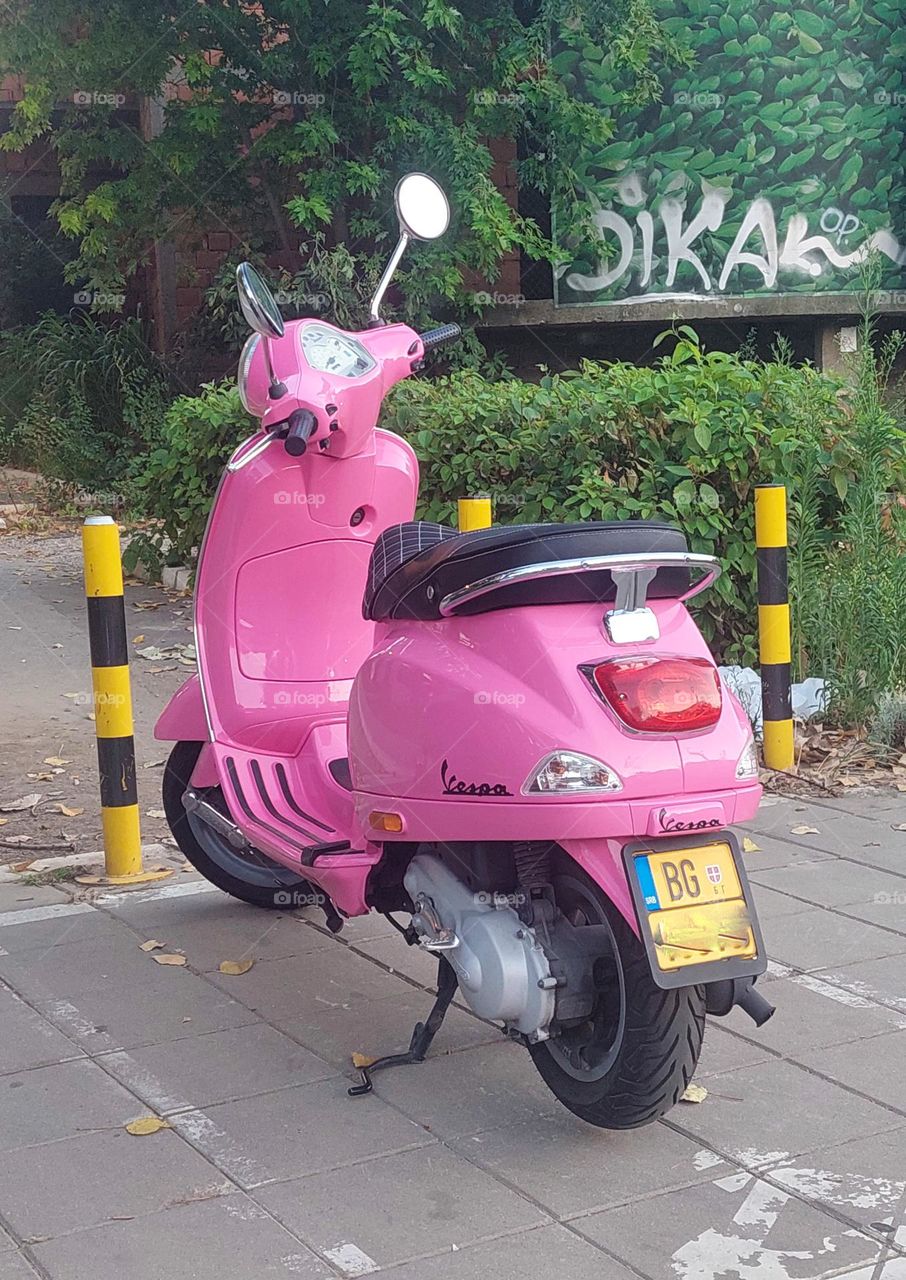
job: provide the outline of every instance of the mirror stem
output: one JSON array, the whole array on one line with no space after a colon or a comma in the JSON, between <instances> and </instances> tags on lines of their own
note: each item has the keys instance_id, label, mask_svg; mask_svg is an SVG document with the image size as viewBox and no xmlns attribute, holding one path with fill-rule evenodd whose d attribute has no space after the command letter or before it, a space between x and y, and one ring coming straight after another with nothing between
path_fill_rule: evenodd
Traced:
<instances>
[{"instance_id":1,"label":"mirror stem","mask_svg":"<svg viewBox=\"0 0 906 1280\"><path fill-rule=\"evenodd\" d=\"M400 238L382 275L370 305L370 316L369 327L378 327L384 323L380 316L380 306L387 289L399 263L410 241L410 237L405 231L401 231Z\"/></svg>"},{"instance_id":2,"label":"mirror stem","mask_svg":"<svg viewBox=\"0 0 906 1280\"><path fill-rule=\"evenodd\" d=\"M287 389L284 383L277 378L273 366L270 345L270 340L267 335L262 334L262 340L265 363L269 381L269 389L268 393L271 400L277 400L287 394Z\"/></svg>"}]
</instances>

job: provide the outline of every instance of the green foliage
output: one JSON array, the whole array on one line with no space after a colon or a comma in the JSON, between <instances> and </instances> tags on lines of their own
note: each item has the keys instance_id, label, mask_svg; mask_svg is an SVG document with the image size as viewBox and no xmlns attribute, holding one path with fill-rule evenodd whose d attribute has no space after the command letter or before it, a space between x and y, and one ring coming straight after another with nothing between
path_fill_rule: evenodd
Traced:
<instances>
[{"instance_id":1,"label":"green foliage","mask_svg":"<svg viewBox=\"0 0 906 1280\"><path fill-rule=\"evenodd\" d=\"M205 384L198 395L179 397L168 407L155 445L136 465L130 489L133 501L152 524L133 535L123 559L130 568L140 561L157 570L163 564L181 565L193 563L204 532L206 521L225 463L241 440L249 434L254 426L241 405L235 383Z\"/></svg>"},{"instance_id":2,"label":"green foliage","mask_svg":"<svg viewBox=\"0 0 906 1280\"><path fill-rule=\"evenodd\" d=\"M118 294L157 240L214 225L233 232L245 250L293 250L295 227L336 261L328 264L340 286L368 276L396 233L387 195L406 169L425 168L448 186L454 211L454 226L441 243L418 246L396 281L410 318L441 301L463 314L477 310L466 273L494 280L503 254L520 249L536 257L552 257L553 249L535 223L514 211L491 176L495 161L487 139L510 138L518 145L520 178L555 202L566 225L579 224L587 213L576 197L576 170L584 145L605 146L620 106L656 97L661 67L684 59L681 44L653 19L648 0L534 0L463 0L455 6L446 0L272 0L186 4L181 0L120 0L87 6L80 0L18 0L0 16L0 70L22 75L27 88L0 146L13 151L38 141L54 150L63 184L53 215L79 249L66 271L102 297ZM551 30L569 48L608 46L601 74L614 88L607 105L576 99L548 58ZM142 98L164 100L161 121L136 109ZM343 254L352 255L356 271L347 274Z\"/></svg>"},{"instance_id":3,"label":"green foliage","mask_svg":"<svg viewBox=\"0 0 906 1280\"><path fill-rule=\"evenodd\" d=\"M842 507L830 531L827 527L813 469L805 473L793 520L795 554L791 566L798 666L802 674L823 676L829 684L831 719L848 726L878 725L882 737L897 734L892 706L902 706L906 689L906 520L901 502L906 472L903 459L906 436L885 398L892 364L906 342L906 335L897 332L878 344L872 302L880 270L876 259L866 267L866 291L853 374L852 418L848 443L856 462L851 483L842 491Z\"/></svg>"},{"instance_id":4,"label":"green foliage","mask_svg":"<svg viewBox=\"0 0 906 1280\"><path fill-rule=\"evenodd\" d=\"M692 329L678 329L673 352L650 367L584 362L577 371L545 376L535 385L512 379L494 383L469 370L433 382L409 381L397 385L386 402L383 424L408 436L422 463L423 516L453 523L458 496L491 495L498 523L662 517L682 526L694 550L719 556L725 572L698 610L703 629L724 661L753 661L755 628L753 486L760 481L795 481L806 459L815 458L815 485L823 513L831 519L839 506L836 486L850 469L835 444L847 421L836 380L781 362L761 363L701 348Z\"/></svg>"},{"instance_id":5,"label":"green foliage","mask_svg":"<svg viewBox=\"0 0 906 1280\"><path fill-rule=\"evenodd\" d=\"M798 212L808 218L809 234L820 234L821 216L828 214L828 237L838 255L852 254L873 233L894 225L902 242L906 201L906 156L902 144L906 63L902 5L889 0L846 4L836 0L815 0L798 8L767 0L654 0L653 12L667 34L683 38L694 52L694 62L673 77L663 77L663 100L621 113L616 135L602 147L590 141L576 167L579 186L632 222L642 205L639 182L627 182L628 175L642 175L645 208L655 210L666 196L686 204L685 226L707 192L726 192L730 199L722 224L697 236L694 249L715 281L751 202L763 197L771 202L785 235L784 213ZM558 51L553 63L569 89L607 107L615 101L612 69L592 42ZM807 259L825 267L818 275L782 272L777 286L794 293L854 287L848 273L816 254ZM641 266L638 251L632 269L597 295L569 294L573 302L637 293ZM600 237L587 237L576 252L573 271L597 275ZM728 285L736 292L764 290L763 277L752 265L735 270ZM666 264L666 236L655 220L653 280L663 287ZM692 265L680 263L675 289L702 291L702 281ZM900 288L902 273L899 263L885 259L885 287ZM750 251L765 252L759 237L753 236ZM609 255L618 256L614 239L608 235Z\"/></svg>"},{"instance_id":6,"label":"green foliage","mask_svg":"<svg viewBox=\"0 0 906 1280\"><path fill-rule=\"evenodd\" d=\"M33 325L0 334L0 461L35 468L49 479L74 483L90 491L103 490L111 503L122 498L122 482L133 460L154 436L172 392L167 374L148 346L140 321L129 318L111 326L87 314L77 314L70 318L47 314Z\"/></svg>"}]
</instances>

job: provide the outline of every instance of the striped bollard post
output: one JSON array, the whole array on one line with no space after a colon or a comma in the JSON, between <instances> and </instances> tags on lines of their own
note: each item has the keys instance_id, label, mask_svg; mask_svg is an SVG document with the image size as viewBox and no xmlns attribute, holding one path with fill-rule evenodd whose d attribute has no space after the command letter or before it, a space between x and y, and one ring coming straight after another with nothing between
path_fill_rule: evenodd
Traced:
<instances>
[{"instance_id":1,"label":"striped bollard post","mask_svg":"<svg viewBox=\"0 0 906 1280\"><path fill-rule=\"evenodd\" d=\"M462 498L458 500L458 526L460 532L468 532L492 526L492 508L491 499L486 497L478 497L476 498Z\"/></svg>"},{"instance_id":2,"label":"striped bollard post","mask_svg":"<svg viewBox=\"0 0 906 1280\"><path fill-rule=\"evenodd\" d=\"M794 766L795 757L791 694L791 632L788 587L787 552L788 547L786 489L782 484L757 486L755 492L755 515L758 599L759 643L762 689L764 763L771 769L785 772Z\"/></svg>"},{"instance_id":3,"label":"striped bollard post","mask_svg":"<svg viewBox=\"0 0 906 1280\"><path fill-rule=\"evenodd\" d=\"M106 880L114 884L164 878L171 870L143 872L134 747L134 734L124 603L123 580L118 527L110 516L96 516L85 519L82 533L94 709L100 785Z\"/></svg>"}]
</instances>

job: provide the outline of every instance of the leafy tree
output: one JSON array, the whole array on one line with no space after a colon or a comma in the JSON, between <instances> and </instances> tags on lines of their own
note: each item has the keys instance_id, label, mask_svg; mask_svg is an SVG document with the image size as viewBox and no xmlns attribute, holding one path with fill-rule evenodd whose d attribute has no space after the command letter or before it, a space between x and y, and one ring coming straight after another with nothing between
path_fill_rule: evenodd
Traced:
<instances>
[{"instance_id":1,"label":"leafy tree","mask_svg":"<svg viewBox=\"0 0 906 1280\"><path fill-rule=\"evenodd\" d=\"M681 45L655 21L647 0L342 0L91 0L4 0L0 8L0 70L21 75L27 89L0 144L11 151L35 144L53 149L62 175L61 193L51 212L79 250L68 267L69 278L109 298L145 262L155 241L213 227L231 231L249 251L293 250L300 231L318 271L334 283L374 274L395 233L388 195L399 175L419 167L445 183L454 211L453 234L413 255L399 285L411 315L426 311L440 297L462 314L480 309L467 285L477 277L494 281L503 255L517 250L552 261L554 248L539 224L514 210L492 180L492 139L509 138L518 146L518 181L540 193L564 233L579 231L586 212L578 196L581 153L606 146L620 105L656 100L662 67L688 59ZM578 100L558 75L548 55L552 42L598 60L613 89L605 105Z\"/></svg>"}]
</instances>

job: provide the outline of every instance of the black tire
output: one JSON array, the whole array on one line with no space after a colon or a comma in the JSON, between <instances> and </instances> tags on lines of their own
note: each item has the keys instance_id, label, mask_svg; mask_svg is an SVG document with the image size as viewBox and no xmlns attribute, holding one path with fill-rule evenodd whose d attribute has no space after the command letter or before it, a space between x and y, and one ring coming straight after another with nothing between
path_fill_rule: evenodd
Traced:
<instances>
[{"instance_id":1,"label":"black tire","mask_svg":"<svg viewBox=\"0 0 906 1280\"><path fill-rule=\"evenodd\" d=\"M175 745L166 764L162 787L163 803L170 829L181 851L193 866L209 881L228 894L249 904L268 909L285 910L321 902L323 897L310 882L255 850L251 858L231 847L224 837L199 819L187 813L182 801L203 744L199 742L180 742ZM227 810L219 788L210 790L206 798Z\"/></svg>"},{"instance_id":2,"label":"black tire","mask_svg":"<svg viewBox=\"0 0 906 1280\"><path fill-rule=\"evenodd\" d=\"M604 923L609 927L615 954L607 959L609 980L592 1017L584 1025L565 1031L563 1036L528 1047L537 1070L560 1102L581 1119L598 1127L621 1130L643 1126L657 1120L679 1101L697 1066L705 1027L705 990L701 985L662 990L653 981L645 949L618 911L591 879L573 861L564 858L555 869L554 886L560 908L570 910L569 898L596 905L598 918L585 921L590 924ZM599 1066L583 1075L582 1033L587 1036L589 1046L600 1050Z\"/></svg>"}]
</instances>

